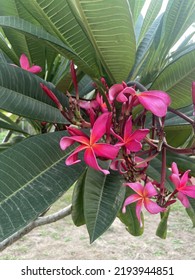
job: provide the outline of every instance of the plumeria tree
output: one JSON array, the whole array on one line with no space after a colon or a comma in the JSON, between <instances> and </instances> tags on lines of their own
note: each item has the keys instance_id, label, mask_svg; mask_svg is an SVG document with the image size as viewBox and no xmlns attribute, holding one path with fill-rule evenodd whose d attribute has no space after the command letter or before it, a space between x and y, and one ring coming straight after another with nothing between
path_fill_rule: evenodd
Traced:
<instances>
[{"instance_id":1,"label":"plumeria tree","mask_svg":"<svg viewBox=\"0 0 195 280\"><path fill-rule=\"evenodd\" d=\"M144 208L151 214L160 215L161 220L156 233L161 239L166 237L168 215L174 203L181 203L195 226L195 188L191 176L195 175L194 155L195 109L195 49L193 24L195 16L195 1L169 0L165 9L162 0L151 0L143 15L143 9L145 1L121 0L82 1L56 0L50 2L41 0L0 0L0 88L0 126L6 133L0 147L0 243L1 250L37 226L56 221L70 214L76 226L86 225L91 243L101 236L110 226L117 217L131 234L137 236L142 234L144 229ZM49 207L72 187L72 204L55 214L47 215Z\"/></svg>"}]
</instances>

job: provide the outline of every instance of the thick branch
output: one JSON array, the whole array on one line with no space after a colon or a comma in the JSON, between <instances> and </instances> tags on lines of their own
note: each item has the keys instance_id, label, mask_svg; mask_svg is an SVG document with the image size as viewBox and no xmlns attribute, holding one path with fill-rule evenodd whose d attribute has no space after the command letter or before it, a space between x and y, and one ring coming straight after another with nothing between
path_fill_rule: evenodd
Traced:
<instances>
[{"instance_id":1,"label":"thick branch","mask_svg":"<svg viewBox=\"0 0 195 280\"><path fill-rule=\"evenodd\" d=\"M37 218L36 220L30 223L24 228L15 233L11 236L6 239L0 243L0 252L4 250L4 249L12 244L28 233L35 228L43 225L52 223L57 221L71 214L71 211L72 205L70 205L53 214L46 216Z\"/></svg>"}]
</instances>

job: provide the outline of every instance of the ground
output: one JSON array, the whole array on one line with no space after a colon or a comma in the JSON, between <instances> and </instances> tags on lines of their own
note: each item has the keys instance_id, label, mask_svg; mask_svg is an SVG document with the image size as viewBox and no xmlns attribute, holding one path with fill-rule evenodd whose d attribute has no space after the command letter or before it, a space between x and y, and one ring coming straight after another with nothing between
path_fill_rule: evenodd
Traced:
<instances>
[{"instance_id":1,"label":"ground","mask_svg":"<svg viewBox=\"0 0 195 280\"><path fill-rule=\"evenodd\" d=\"M195 259L195 230L185 210L178 201L174 206L170 214L167 239L163 240L156 236L155 233L159 220L159 216L145 213L145 227L144 234L139 237L132 236L125 230L124 226L117 218L108 231L91 245L89 243L89 237L85 226L79 227L74 226L70 216L52 224L43 226L35 229L18 241L0 253L0 260L8 259L27 260L77 260L121 260L125 259L148 260L154 259L155 260L161 259L190 260ZM52 212L55 211L64 204L63 198L54 205Z\"/></svg>"}]
</instances>

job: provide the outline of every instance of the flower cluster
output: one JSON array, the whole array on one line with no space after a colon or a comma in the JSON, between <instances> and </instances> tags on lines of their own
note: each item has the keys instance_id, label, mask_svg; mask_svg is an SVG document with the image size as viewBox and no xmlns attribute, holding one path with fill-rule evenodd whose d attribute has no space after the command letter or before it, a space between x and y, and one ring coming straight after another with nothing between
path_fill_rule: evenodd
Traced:
<instances>
[{"instance_id":1,"label":"flower cluster","mask_svg":"<svg viewBox=\"0 0 195 280\"><path fill-rule=\"evenodd\" d=\"M103 173L104 175L108 175L110 171L101 167L101 161L110 160L110 169L119 172L126 182L124 185L130 188L132 194L125 199L122 209L123 214L126 212L126 208L129 204L136 203L136 215L142 227L141 214L142 206L150 213L154 214L166 211L167 207L174 203L176 199L180 200L184 207L190 207L188 197L195 198L195 186L190 183L189 170L180 175L176 162L173 162L171 168L172 172L169 178L175 188L171 191L166 188L166 151L168 150L180 153L190 154L195 152L193 148L177 149L167 144L164 129L165 120L168 108L176 114L178 113L174 109L170 108L171 100L168 94L159 90L148 90L138 83L134 82L115 84L109 87L103 77L101 80L101 86L96 87L94 98L89 100L79 97L79 92L74 64L71 61L71 71L75 92L74 96L67 92L67 96L69 99L69 109L64 108L54 93L43 84L40 85L42 89L56 105L63 115L70 123L65 128L70 136L64 136L60 141L60 146L62 150L66 150L70 146L76 143L78 144L73 153L66 158L65 164L69 166L77 163L81 161L78 156L83 151L83 159L88 166ZM147 170L152 160L161 153L162 157L161 182L153 181L147 174ZM21 55L20 62L22 68L33 73L38 73L42 69L38 66L30 66L27 56ZM195 84L193 81L192 86L192 94L193 104L195 104ZM194 122L188 117L181 113L177 114L194 125Z\"/></svg>"}]
</instances>

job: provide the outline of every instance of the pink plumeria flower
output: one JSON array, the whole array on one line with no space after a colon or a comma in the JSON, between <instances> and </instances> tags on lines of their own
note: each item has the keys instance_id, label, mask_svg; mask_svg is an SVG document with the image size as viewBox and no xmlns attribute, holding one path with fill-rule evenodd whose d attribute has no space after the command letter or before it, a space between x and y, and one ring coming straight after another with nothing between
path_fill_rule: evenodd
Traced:
<instances>
[{"instance_id":1,"label":"pink plumeria flower","mask_svg":"<svg viewBox=\"0 0 195 280\"><path fill-rule=\"evenodd\" d=\"M111 162L110 169L117 171L119 171L120 174L123 174L127 172L128 170L125 159L122 157L118 157L120 158L115 159ZM143 168L147 167L147 163L142 161L145 161L141 158L137 156L135 156L135 164L139 164L134 166L136 167L134 168Z\"/></svg>"},{"instance_id":2,"label":"pink plumeria flower","mask_svg":"<svg viewBox=\"0 0 195 280\"><path fill-rule=\"evenodd\" d=\"M78 152L85 150L84 155L84 160L86 164L93 168L102 172L106 175L110 173L109 171L101 168L98 163L96 157L99 157L113 160L117 156L119 148L114 146L110 144L102 143L97 143L107 131L107 123L110 117L110 113L104 113L96 120L91 131L90 138L84 133L80 130L76 128L68 130L71 135L70 137L66 136L61 139L60 144L61 149L64 150L71 145L76 142L80 144L70 156L66 160L66 165L71 165L80 162L78 158Z\"/></svg>"},{"instance_id":3,"label":"pink plumeria flower","mask_svg":"<svg viewBox=\"0 0 195 280\"><path fill-rule=\"evenodd\" d=\"M149 129L139 129L132 132L132 116L130 116L127 120L125 124L124 129L123 137L122 137L118 135L112 130L111 129L112 133L119 141L116 145L116 146L120 147L124 146L126 148L126 152L128 153L131 152L135 152L139 151L142 147L141 141L144 139L149 132Z\"/></svg>"},{"instance_id":4,"label":"pink plumeria flower","mask_svg":"<svg viewBox=\"0 0 195 280\"><path fill-rule=\"evenodd\" d=\"M179 173L179 171L176 163L174 161L172 164L172 173L170 177L171 182L172 181L176 188L175 190L177 191L177 197L181 202L184 206L184 207L188 208L190 205L187 196L194 198L195 198L195 186L193 185L187 185L188 181L189 183L189 178L188 173L189 175L190 170L185 171L185 173L181 176Z\"/></svg>"},{"instance_id":5,"label":"pink plumeria flower","mask_svg":"<svg viewBox=\"0 0 195 280\"><path fill-rule=\"evenodd\" d=\"M30 66L30 64L29 60L25 54L22 54L20 58L20 64L21 68L27 71L35 74L41 72L42 70L42 68L40 66L36 65Z\"/></svg>"},{"instance_id":6,"label":"pink plumeria flower","mask_svg":"<svg viewBox=\"0 0 195 280\"><path fill-rule=\"evenodd\" d=\"M137 193L133 194L126 198L126 199L123 206L122 211L124 214L126 211L126 206L130 204L136 202L136 215L140 223L140 226L142 226L141 216L141 212L143 205L147 211L152 214L156 214L160 212L163 212L167 209L161 207L156 203L150 199L158 194L151 182L146 183L146 185L144 186L137 182L138 183L125 183L124 185L128 186L129 187Z\"/></svg>"},{"instance_id":7,"label":"pink plumeria flower","mask_svg":"<svg viewBox=\"0 0 195 280\"><path fill-rule=\"evenodd\" d=\"M171 104L171 100L168 94L162 91L154 90L141 92L137 93L134 89L133 87L128 87L124 82L121 84L116 84L112 86L109 90L109 96L112 101L116 98L117 102L132 102L133 107L134 106L138 106L136 105L140 104L146 109L150 111L155 115L159 117L161 117L165 116L167 112L167 107Z\"/></svg>"}]
</instances>

